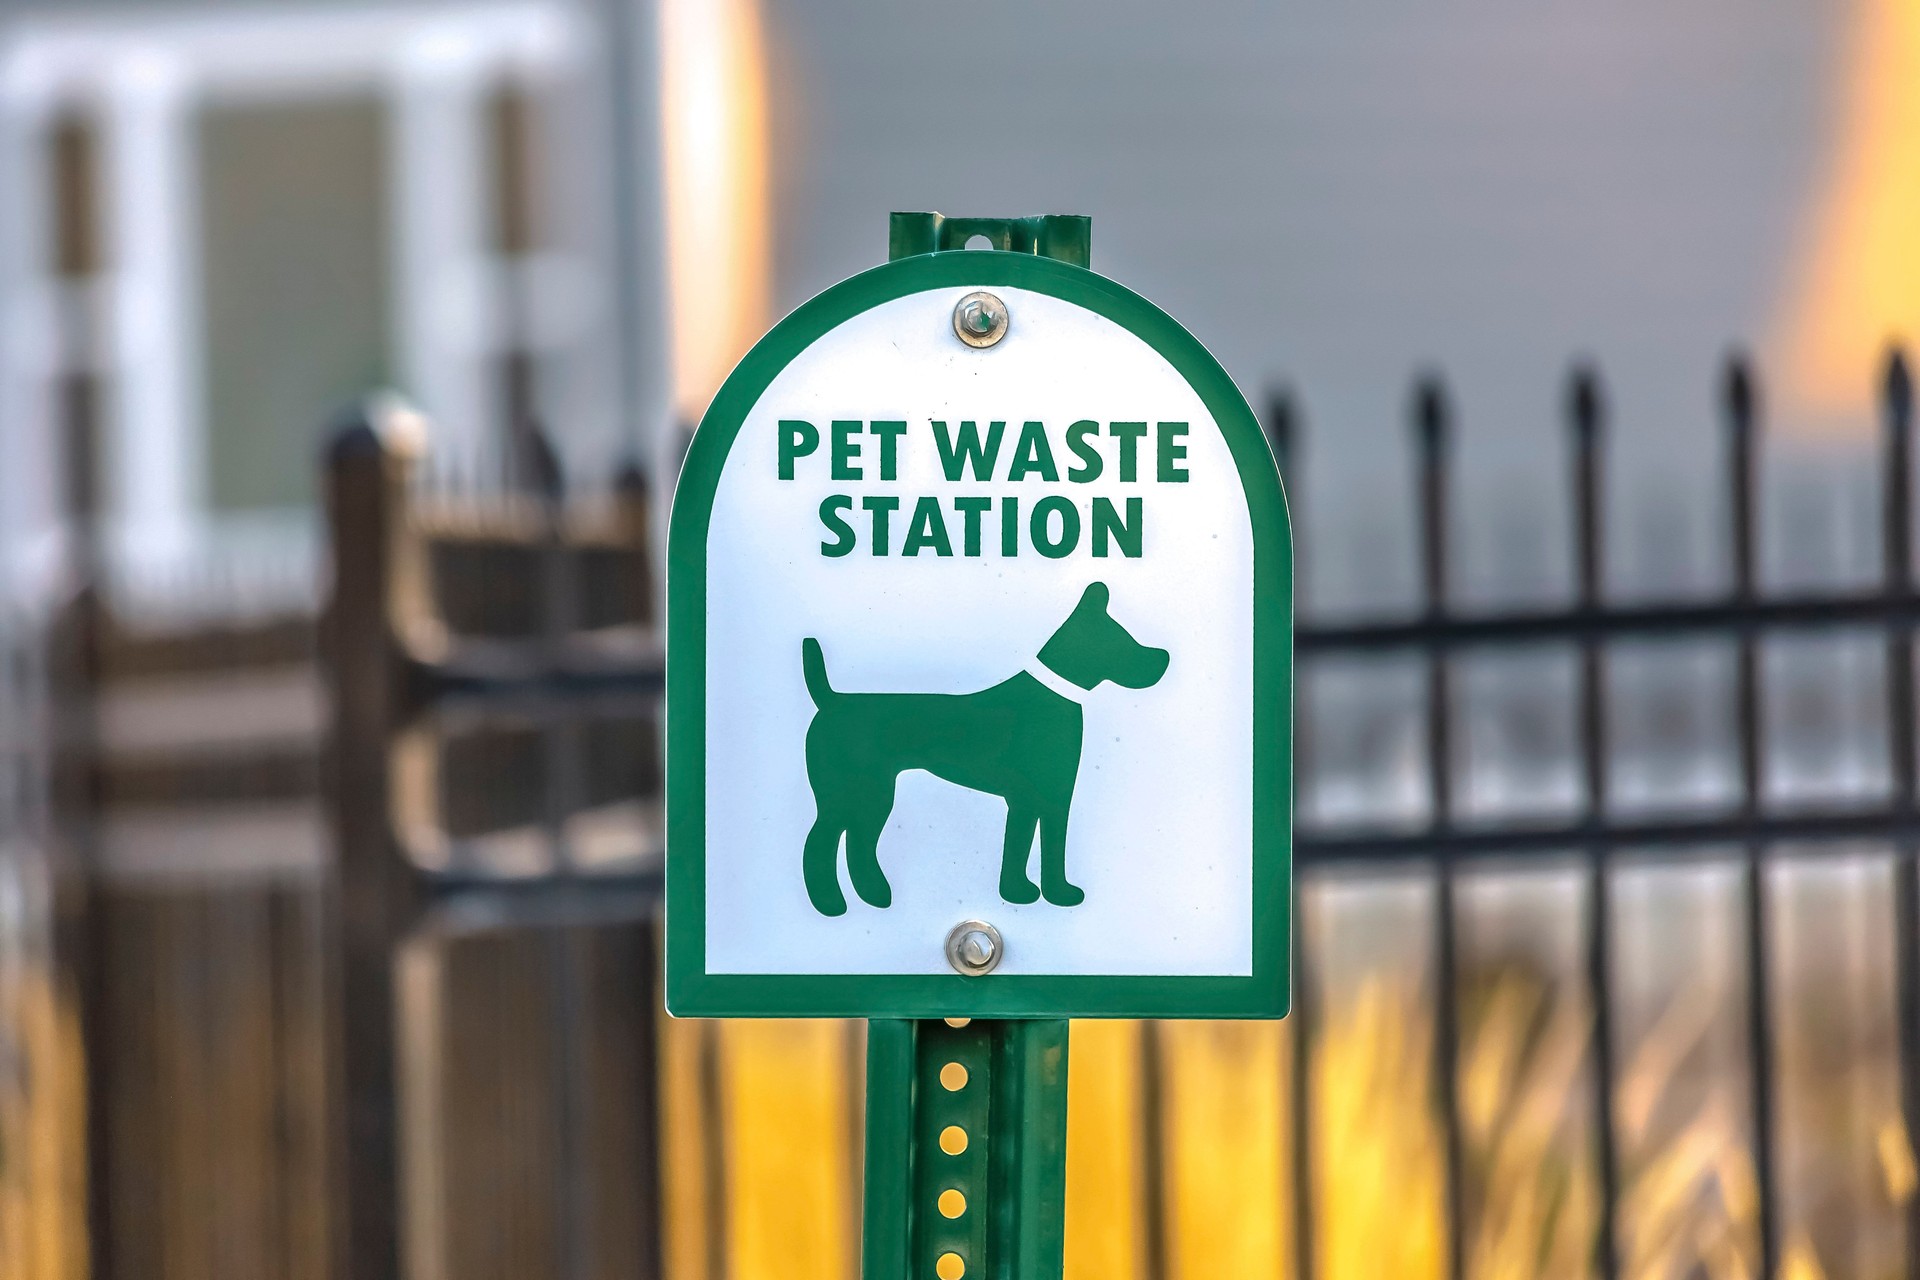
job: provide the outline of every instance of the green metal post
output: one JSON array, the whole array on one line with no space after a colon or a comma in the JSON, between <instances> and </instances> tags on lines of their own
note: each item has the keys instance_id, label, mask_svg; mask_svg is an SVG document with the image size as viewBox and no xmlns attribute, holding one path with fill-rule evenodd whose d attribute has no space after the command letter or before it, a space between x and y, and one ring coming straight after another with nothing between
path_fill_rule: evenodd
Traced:
<instances>
[{"instance_id":1,"label":"green metal post","mask_svg":"<svg viewBox=\"0 0 1920 1280\"><path fill-rule=\"evenodd\" d=\"M938 1020L874 1020L869 1031L863 1257L863 1280L1059 1280L1063 1267L1068 1021L974 1021L957 1027Z\"/></svg>"},{"instance_id":2,"label":"green metal post","mask_svg":"<svg viewBox=\"0 0 1920 1280\"><path fill-rule=\"evenodd\" d=\"M869 1022L862 1255L864 1280L1059 1280L1063 1270L1068 1027L1065 1019L991 1021L875 1020ZM959 219L932 213L893 213L890 224L890 259L963 249L980 235L996 250L1035 253L1084 267L1090 265L1090 218L1064 215L1009 219Z\"/></svg>"}]
</instances>

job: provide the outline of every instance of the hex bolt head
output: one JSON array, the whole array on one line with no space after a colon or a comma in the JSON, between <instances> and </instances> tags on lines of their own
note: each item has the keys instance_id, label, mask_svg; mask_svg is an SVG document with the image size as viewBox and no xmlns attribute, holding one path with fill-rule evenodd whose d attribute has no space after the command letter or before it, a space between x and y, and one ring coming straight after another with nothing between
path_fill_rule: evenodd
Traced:
<instances>
[{"instance_id":1,"label":"hex bolt head","mask_svg":"<svg viewBox=\"0 0 1920 1280\"><path fill-rule=\"evenodd\" d=\"M1004 954L1004 942L999 932L993 925L977 920L965 920L954 926L945 940L945 954L951 966L965 976L981 976L990 972L999 964Z\"/></svg>"},{"instance_id":2,"label":"hex bolt head","mask_svg":"<svg viewBox=\"0 0 1920 1280\"><path fill-rule=\"evenodd\" d=\"M995 345L1006 335L1009 325L1009 313L1003 300L993 293L978 291L965 295L957 304L953 313L953 330L961 341L974 348L986 348Z\"/></svg>"}]
</instances>

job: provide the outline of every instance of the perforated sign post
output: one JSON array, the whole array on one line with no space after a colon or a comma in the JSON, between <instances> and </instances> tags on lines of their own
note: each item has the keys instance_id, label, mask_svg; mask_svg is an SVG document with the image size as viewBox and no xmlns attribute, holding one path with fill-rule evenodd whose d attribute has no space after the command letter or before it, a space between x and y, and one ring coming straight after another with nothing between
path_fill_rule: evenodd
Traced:
<instances>
[{"instance_id":1,"label":"perforated sign post","mask_svg":"<svg viewBox=\"0 0 1920 1280\"><path fill-rule=\"evenodd\" d=\"M826 290L777 325L731 373L692 440L673 508L667 577L667 1005L679 1016L837 1016L870 1018L864 1264L867 1280L1056 1277L1061 1273L1068 1017L1282 1017L1289 1003L1291 559L1285 503L1273 457L1249 407L1205 348L1161 310L1090 269L1087 218L967 219L895 213L890 262Z\"/></svg>"}]
</instances>

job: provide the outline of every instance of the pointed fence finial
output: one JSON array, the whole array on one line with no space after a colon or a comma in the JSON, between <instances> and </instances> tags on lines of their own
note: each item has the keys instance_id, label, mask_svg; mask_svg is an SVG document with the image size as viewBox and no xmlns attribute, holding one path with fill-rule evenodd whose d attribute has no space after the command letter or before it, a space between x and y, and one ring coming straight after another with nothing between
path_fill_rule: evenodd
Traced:
<instances>
[{"instance_id":1,"label":"pointed fence finial","mask_svg":"<svg viewBox=\"0 0 1920 1280\"><path fill-rule=\"evenodd\" d=\"M1750 358L1744 350L1734 349L1726 358L1722 382L1722 405L1729 428L1744 433L1752 430L1757 413L1758 390Z\"/></svg>"},{"instance_id":2,"label":"pointed fence finial","mask_svg":"<svg viewBox=\"0 0 1920 1280\"><path fill-rule=\"evenodd\" d=\"M1426 372L1416 378L1411 412L1419 451L1417 484L1418 518L1416 533L1418 540L1422 605L1429 614L1436 614L1443 610L1448 588L1448 532L1446 451L1450 411L1443 383L1437 372Z\"/></svg>"},{"instance_id":3,"label":"pointed fence finial","mask_svg":"<svg viewBox=\"0 0 1920 1280\"><path fill-rule=\"evenodd\" d=\"M1728 483L1733 586L1736 599L1751 600L1755 588L1757 569L1757 428L1759 391L1749 356L1737 348L1728 355L1722 382L1722 405L1729 434Z\"/></svg>"},{"instance_id":4,"label":"pointed fence finial","mask_svg":"<svg viewBox=\"0 0 1920 1280\"><path fill-rule=\"evenodd\" d=\"M1912 407L1912 385L1910 372L1903 348L1898 342L1890 346L1886 360L1883 382L1883 400L1889 429L1904 432L1910 428Z\"/></svg>"},{"instance_id":5,"label":"pointed fence finial","mask_svg":"<svg viewBox=\"0 0 1920 1280\"><path fill-rule=\"evenodd\" d=\"M1595 441L1603 424L1605 406L1598 370L1590 361L1580 361L1574 366L1569 375L1567 406L1568 420L1579 442L1584 446L1591 446Z\"/></svg>"},{"instance_id":6,"label":"pointed fence finial","mask_svg":"<svg viewBox=\"0 0 1920 1280\"><path fill-rule=\"evenodd\" d=\"M1584 607L1597 607L1601 588L1602 560L1601 464L1600 445L1606 406L1599 373L1593 362L1582 360L1575 363L1568 376L1566 410L1575 448L1573 463L1574 551L1577 597Z\"/></svg>"},{"instance_id":7,"label":"pointed fence finial","mask_svg":"<svg viewBox=\"0 0 1920 1280\"><path fill-rule=\"evenodd\" d=\"M649 487L649 470L637 455L628 455L617 469L614 481L614 488L621 493L643 492Z\"/></svg>"},{"instance_id":8,"label":"pointed fence finial","mask_svg":"<svg viewBox=\"0 0 1920 1280\"><path fill-rule=\"evenodd\" d=\"M558 453L544 427L535 421L526 424L523 447L527 481L534 493L548 503L557 504L563 499L565 486L564 469Z\"/></svg>"},{"instance_id":9,"label":"pointed fence finial","mask_svg":"<svg viewBox=\"0 0 1920 1280\"><path fill-rule=\"evenodd\" d=\"M1912 465L1911 449L1912 399L1911 377L1903 347L1895 341L1887 352L1882 385L1882 410L1884 422L1884 450L1882 458L1882 505L1883 575L1889 592L1907 591L1911 581Z\"/></svg>"},{"instance_id":10,"label":"pointed fence finial","mask_svg":"<svg viewBox=\"0 0 1920 1280\"><path fill-rule=\"evenodd\" d=\"M1417 377L1414 393L1413 419L1420 446L1426 453L1438 453L1447 445L1449 408L1445 385L1437 372L1426 372Z\"/></svg>"},{"instance_id":11,"label":"pointed fence finial","mask_svg":"<svg viewBox=\"0 0 1920 1280\"><path fill-rule=\"evenodd\" d=\"M1293 467L1297 442L1298 423L1295 402L1291 388L1283 384L1270 390L1267 401L1267 410L1263 424L1279 470L1285 483L1291 488L1296 480Z\"/></svg>"}]
</instances>

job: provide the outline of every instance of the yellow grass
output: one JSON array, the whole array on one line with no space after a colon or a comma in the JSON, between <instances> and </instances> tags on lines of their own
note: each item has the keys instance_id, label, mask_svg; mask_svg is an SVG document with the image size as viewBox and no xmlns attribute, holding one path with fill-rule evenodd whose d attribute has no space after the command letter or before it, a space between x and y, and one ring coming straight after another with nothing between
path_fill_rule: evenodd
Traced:
<instances>
[{"instance_id":1,"label":"yellow grass","mask_svg":"<svg viewBox=\"0 0 1920 1280\"><path fill-rule=\"evenodd\" d=\"M0 1041L0 1280L82 1280L88 1271L84 1211L84 1073L73 998L63 996L38 968L20 968L8 975L9 958L0 955L0 960Z\"/></svg>"},{"instance_id":2,"label":"yellow grass","mask_svg":"<svg viewBox=\"0 0 1920 1280\"><path fill-rule=\"evenodd\" d=\"M1070 1052L1068 1162L1066 1190L1067 1280L1147 1280L1144 1224L1138 1209L1146 1189L1140 1173L1144 1147L1140 1131L1141 1043L1146 1029L1138 1022L1079 1023L1073 1028Z\"/></svg>"},{"instance_id":3,"label":"yellow grass","mask_svg":"<svg viewBox=\"0 0 1920 1280\"><path fill-rule=\"evenodd\" d=\"M1316 1270L1319 1276L1392 1276L1415 1280L1442 1275L1447 1238L1444 1217L1444 1149L1431 1107L1430 1020L1418 1001L1381 983L1368 983L1357 999L1329 1018L1313 1062L1314 1220Z\"/></svg>"},{"instance_id":4,"label":"yellow grass","mask_svg":"<svg viewBox=\"0 0 1920 1280\"><path fill-rule=\"evenodd\" d=\"M1188 1022L1158 1024L1165 1086L1162 1115L1167 1180L1169 1280L1210 1280L1214 1277L1284 1274L1290 1250L1286 1209L1288 1189L1283 1125L1285 1078L1282 1029L1277 1023Z\"/></svg>"},{"instance_id":5,"label":"yellow grass","mask_svg":"<svg viewBox=\"0 0 1920 1280\"><path fill-rule=\"evenodd\" d=\"M728 1143L729 1269L735 1277L845 1276L857 1271L857 1194L850 1177L852 1118L847 1025L821 1021L742 1020L722 1024L723 1125L741 1138Z\"/></svg>"},{"instance_id":6,"label":"yellow grass","mask_svg":"<svg viewBox=\"0 0 1920 1280\"><path fill-rule=\"evenodd\" d=\"M1162 1225L1168 1280L1293 1275L1290 1161L1291 1023L1076 1023L1069 1095L1068 1280L1152 1280L1142 1103L1144 1037L1156 1036L1161 1071ZM1593 1154L1588 1012L1584 1000L1524 969L1506 968L1468 979L1461 997L1460 1103L1470 1225L1464 1256L1475 1280L1591 1276L1601 1204ZM1313 1062L1314 1262L1327 1280L1440 1280L1447 1247L1444 1142L1433 1084L1431 1000L1413 983L1379 975L1325 1016ZM1634 1280L1735 1280L1755 1276L1758 1196L1748 1145L1744 1090L1688 1074L1722 999L1717 991L1684 987L1622 1058L1617 1072L1622 1273ZM754 1026L725 1045L733 1280L842 1280L857 1273L857 1240L824 1222L852 1222L844 1144L852 1141L830 1033L813 1024L786 1034ZM1870 1155L1891 1204L1915 1192L1915 1158L1896 1114L1879 1122ZM1814 1280L1828 1276L1804 1231L1789 1228L1783 1241L1783 1280ZM769 1242L787 1238L815 1242L783 1253ZM691 1111L670 1101L668 1114L684 1125ZM696 1264L673 1268L674 1276L702 1277ZM692 1260L684 1241L669 1256ZM676 1216L681 1233L702 1228Z\"/></svg>"},{"instance_id":7,"label":"yellow grass","mask_svg":"<svg viewBox=\"0 0 1920 1280\"><path fill-rule=\"evenodd\" d=\"M1293 1275L1290 1088L1292 1023L1077 1023L1070 1086L1067 1274L1071 1280L1156 1280L1149 1241L1160 1239L1170 1280ZM840 1280L858 1274L859 1034L844 1022L664 1022L661 1061L668 1274L679 1280ZM1511 965L1468 977L1462 990L1458 1081L1470 1230L1463 1251L1475 1280L1590 1276L1600 1200L1592 1153L1588 1012L1577 991ZM1416 983L1382 974L1360 982L1324 1013L1312 1065L1313 1244L1317 1275L1333 1280L1441 1278L1447 1250L1445 1148L1433 1080L1431 1000ZM1732 1280L1755 1276L1757 1199L1743 1083L1719 1079L1700 1051L1725 1000L1718 990L1684 985L1617 1063L1621 1273L1636 1280ZM71 1010L44 979L15 972L0 997L0 1263L0 1280L79 1280L85 1273L81 1059ZM1863 1193L1903 1205L1920 1185L1910 1139L1889 1097L1862 1131ZM1785 1222L1781 1277L1802 1280L1829 1276L1803 1222ZM1143 1130L1148 1036L1161 1066L1157 1145ZM1833 1081L1787 1074L1782 1087L1825 1090ZM1163 1157L1157 1190L1145 1162L1156 1144ZM1835 1143L1844 1138L1816 1132L1805 1141Z\"/></svg>"}]
</instances>

